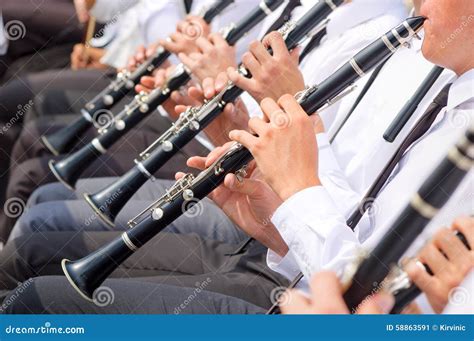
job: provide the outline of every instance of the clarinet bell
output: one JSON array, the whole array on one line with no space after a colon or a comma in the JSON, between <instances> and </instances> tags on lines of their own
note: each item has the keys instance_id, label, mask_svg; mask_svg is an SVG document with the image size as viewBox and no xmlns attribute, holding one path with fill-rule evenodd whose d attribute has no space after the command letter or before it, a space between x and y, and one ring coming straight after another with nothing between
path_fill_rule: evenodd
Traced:
<instances>
[{"instance_id":1,"label":"clarinet bell","mask_svg":"<svg viewBox=\"0 0 474 341\"><path fill-rule=\"evenodd\" d=\"M74 191L76 182L78 181L81 175L97 157L98 153L91 144L84 147L60 161L50 160L48 166L57 179L69 189Z\"/></svg>"},{"instance_id":2,"label":"clarinet bell","mask_svg":"<svg viewBox=\"0 0 474 341\"><path fill-rule=\"evenodd\" d=\"M56 132L49 135L45 135L41 137L41 142L52 154L56 156L70 152L89 128L93 124L86 120L82 115L75 121L66 127L63 128Z\"/></svg>"},{"instance_id":3,"label":"clarinet bell","mask_svg":"<svg viewBox=\"0 0 474 341\"><path fill-rule=\"evenodd\" d=\"M58 181L64 185L67 188L72 191L76 190L75 189L75 184L77 182L72 180L73 176L73 172L69 166L67 162L61 161L57 162L54 160L50 160L48 164L49 167L51 171Z\"/></svg>"},{"instance_id":4,"label":"clarinet bell","mask_svg":"<svg viewBox=\"0 0 474 341\"><path fill-rule=\"evenodd\" d=\"M92 301L93 295L96 288L91 284L92 282L87 280L87 277L84 277L84 275L89 264L83 259L77 261L73 261L62 259L61 266L66 278L73 288L84 298L89 301Z\"/></svg>"},{"instance_id":5,"label":"clarinet bell","mask_svg":"<svg viewBox=\"0 0 474 341\"><path fill-rule=\"evenodd\" d=\"M97 216L105 223L110 227L113 228L115 227L115 222L116 214L111 210L113 209L109 203L109 196L104 196L102 192L99 192L95 194L90 194L84 193L83 196L88 205L89 205Z\"/></svg>"},{"instance_id":6,"label":"clarinet bell","mask_svg":"<svg viewBox=\"0 0 474 341\"><path fill-rule=\"evenodd\" d=\"M124 234L92 253L76 261L71 261L64 258L61 263L62 270L68 281L77 292L84 298L93 302L95 292L110 275L117 269L118 265L135 252L129 248L124 240Z\"/></svg>"}]
</instances>

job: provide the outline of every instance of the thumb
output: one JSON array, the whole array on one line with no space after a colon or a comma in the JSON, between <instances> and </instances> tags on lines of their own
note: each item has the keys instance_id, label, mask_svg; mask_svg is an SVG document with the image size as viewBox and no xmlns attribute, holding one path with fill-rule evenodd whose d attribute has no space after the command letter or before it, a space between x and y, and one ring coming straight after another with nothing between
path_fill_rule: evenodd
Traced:
<instances>
[{"instance_id":1,"label":"thumb","mask_svg":"<svg viewBox=\"0 0 474 341\"><path fill-rule=\"evenodd\" d=\"M175 180L179 180L185 176L187 174L183 172L177 172L175 175Z\"/></svg>"},{"instance_id":2,"label":"thumb","mask_svg":"<svg viewBox=\"0 0 474 341\"><path fill-rule=\"evenodd\" d=\"M301 47L299 46L298 46L290 52L290 54L291 58L294 63L299 64L299 60L301 51Z\"/></svg>"},{"instance_id":3,"label":"thumb","mask_svg":"<svg viewBox=\"0 0 474 341\"><path fill-rule=\"evenodd\" d=\"M227 83L229 79L226 72L220 72L216 78L215 83L215 87L218 92L222 91L227 84Z\"/></svg>"},{"instance_id":4,"label":"thumb","mask_svg":"<svg viewBox=\"0 0 474 341\"><path fill-rule=\"evenodd\" d=\"M232 103L228 103L224 108L223 115L227 118L231 120L232 123L233 121L233 120L237 115L237 111L235 107Z\"/></svg>"},{"instance_id":5,"label":"thumb","mask_svg":"<svg viewBox=\"0 0 474 341\"><path fill-rule=\"evenodd\" d=\"M144 86L148 88L154 88L155 84L155 79L152 77L148 76L144 76L140 79L140 83Z\"/></svg>"},{"instance_id":6,"label":"thumb","mask_svg":"<svg viewBox=\"0 0 474 341\"><path fill-rule=\"evenodd\" d=\"M193 99L202 103L204 100L205 99L203 93L199 88L195 86L191 86L188 90L188 95Z\"/></svg>"},{"instance_id":7,"label":"thumb","mask_svg":"<svg viewBox=\"0 0 474 341\"><path fill-rule=\"evenodd\" d=\"M236 178L238 177L234 174L228 174L225 178L224 183L225 187L232 191L249 196L254 198L258 196L260 192L259 190L261 185L260 181L252 179L245 178L240 181Z\"/></svg>"},{"instance_id":8,"label":"thumb","mask_svg":"<svg viewBox=\"0 0 474 341\"><path fill-rule=\"evenodd\" d=\"M200 170L204 170L206 167L206 157L194 156L190 158L189 158L186 163L188 167L193 168Z\"/></svg>"},{"instance_id":9,"label":"thumb","mask_svg":"<svg viewBox=\"0 0 474 341\"><path fill-rule=\"evenodd\" d=\"M178 114L180 114L186 111L188 107L185 105L183 105L179 104L181 105L176 105L175 108L175 112Z\"/></svg>"}]
</instances>

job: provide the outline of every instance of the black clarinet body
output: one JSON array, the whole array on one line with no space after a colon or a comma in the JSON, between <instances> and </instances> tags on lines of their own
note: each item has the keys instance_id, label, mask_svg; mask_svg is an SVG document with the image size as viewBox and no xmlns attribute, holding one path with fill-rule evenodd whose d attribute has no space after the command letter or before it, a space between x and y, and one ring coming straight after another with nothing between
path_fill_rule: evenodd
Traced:
<instances>
[{"instance_id":1,"label":"black clarinet body","mask_svg":"<svg viewBox=\"0 0 474 341\"><path fill-rule=\"evenodd\" d=\"M227 172L218 173L211 169L212 174L203 174L197 179L189 175L177 182L160 201L157 207L150 212L139 222L133 221L129 223L132 228L105 247L78 261L74 262L63 260L62 267L68 279L83 297L91 300L94 292L111 273L116 269L117 265L121 263L175 220L209 194L209 189L213 187L215 181L222 183ZM235 173L240 169L240 164L249 162L253 156L245 150L237 150L235 155L240 154L237 158L238 162L233 158L226 159L218 166ZM192 189L182 190L192 184ZM108 263L105 268L103 263Z\"/></svg>"},{"instance_id":2,"label":"black clarinet body","mask_svg":"<svg viewBox=\"0 0 474 341\"><path fill-rule=\"evenodd\" d=\"M142 77L151 74L154 70L162 65L172 54L162 47L159 47L156 52L132 72L124 70L118 73L115 80L90 101L85 106L81 111L81 116L66 127L50 135L40 137L41 141L46 148L54 155L58 155L70 152L87 130L98 121L98 115L107 115L111 116L110 109L132 91L139 82ZM235 1L232 0L218 1L202 15L203 20L210 24L214 19L218 15Z\"/></svg>"},{"instance_id":3,"label":"black clarinet body","mask_svg":"<svg viewBox=\"0 0 474 341\"><path fill-rule=\"evenodd\" d=\"M383 136L386 141L390 142L394 142L394 141L417 109L422 100L424 99L429 91L433 86L444 70L444 68L437 66L435 66L428 75L421 85L395 118L385 132Z\"/></svg>"},{"instance_id":4,"label":"black clarinet body","mask_svg":"<svg viewBox=\"0 0 474 341\"><path fill-rule=\"evenodd\" d=\"M200 107L189 108L167 131L135 160L136 166L129 171L114 183L94 194L84 194L85 199L102 220L110 226L114 226L114 219L132 196L147 180L153 179L153 175L163 166L180 150L184 147L214 120L221 114L228 103L233 103L244 91L230 82L226 88L213 98ZM286 37L285 41L289 50L293 49L319 25L323 22L334 9L326 1L314 7L294 25L290 23L283 27L282 32ZM249 72L241 67L240 72L246 75L250 76ZM343 1L334 2L335 6L341 5ZM114 195L114 200L109 199Z\"/></svg>"},{"instance_id":5,"label":"black clarinet body","mask_svg":"<svg viewBox=\"0 0 474 341\"><path fill-rule=\"evenodd\" d=\"M473 166L473 156L468 153L474 146L474 127L470 127L466 134L456 146L451 149L447 156L439 165L423 184L407 206L402 212L386 234L366 259L361 263L352 279L350 286L343 296L350 310L354 312L362 301L373 293L374 289L380 288L390 271L389 267L396 264L412 243L420 234L437 213L446 203Z\"/></svg>"},{"instance_id":6,"label":"black clarinet body","mask_svg":"<svg viewBox=\"0 0 474 341\"><path fill-rule=\"evenodd\" d=\"M116 116L110 125L101 129L101 135L93 140L88 144L59 162L50 162L50 167L54 175L69 188L74 188L75 184L83 172L90 164L90 161L107 152L110 147L152 113L155 109L168 100L172 92L179 89L187 83L191 78L190 72L183 64L179 64L164 86L159 89L155 89L148 94L144 93L137 95L130 105L127 105L123 111ZM229 44L233 45L260 22L268 13L259 5L253 12L248 15L232 29L229 30L226 39ZM283 0L266 0L262 2L268 10L273 10L279 7L283 2ZM79 165L81 166L72 169L69 164ZM80 158L89 161L89 163L81 162ZM85 153L89 150L89 154Z\"/></svg>"},{"instance_id":7,"label":"black clarinet body","mask_svg":"<svg viewBox=\"0 0 474 341\"><path fill-rule=\"evenodd\" d=\"M239 176L246 176L246 166L253 158L250 152L240 144L235 144L210 167L199 174L196 178L190 174L184 176L154 204L138 215L130 224L131 229L125 232L105 248L106 254L103 248L82 259L75 262L63 260L63 270L71 283L83 296L91 298L94 289L98 287L119 264L116 260L122 260L137 250L182 214L194 206L221 184L227 174L233 173ZM314 102L324 106L341 91L329 91L331 82L336 89L340 89L340 83L349 84L355 81L363 75L359 72L345 72L336 72L335 77L329 77L320 87L324 94L332 96L324 98L319 98L319 87L313 87L297 98L304 107L314 110L319 109ZM387 52L379 48L379 44L372 44L356 56L362 56L360 63L365 62L373 67L385 59ZM409 26L411 31L406 38L399 38L398 43L394 42L395 47L402 45L409 37L413 37L422 26L425 19L418 17L409 19L394 29L399 37L407 30L405 26ZM94 286L84 283L83 278L93 278ZM368 66L359 63L358 68L368 71ZM387 51L394 53L396 48L390 49L386 46ZM346 74L349 79L341 79L341 74ZM127 248L125 255L117 255ZM380 40L387 39L391 36L385 35ZM346 66L342 66L341 70L347 70ZM353 59L348 64L353 66ZM100 267L100 262L105 263Z\"/></svg>"}]
</instances>

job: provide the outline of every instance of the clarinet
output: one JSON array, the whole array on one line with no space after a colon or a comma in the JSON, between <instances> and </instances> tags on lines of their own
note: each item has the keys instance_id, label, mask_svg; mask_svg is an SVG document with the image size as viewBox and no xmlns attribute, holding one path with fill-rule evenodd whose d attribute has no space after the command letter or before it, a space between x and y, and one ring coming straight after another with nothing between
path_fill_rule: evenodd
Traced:
<instances>
[{"instance_id":1,"label":"clarinet","mask_svg":"<svg viewBox=\"0 0 474 341\"><path fill-rule=\"evenodd\" d=\"M388 142L394 142L398 135L417 109L422 100L423 100L436 81L440 76L445 69L436 65L428 75L421 85L416 91L412 98L407 102L400 112L395 118L383 135L384 139Z\"/></svg>"},{"instance_id":2,"label":"clarinet","mask_svg":"<svg viewBox=\"0 0 474 341\"><path fill-rule=\"evenodd\" d=\"M390 314L398 314L402 312L404 308L418 297L423 292L413 283L412 283L407 273L397 266L392 271L388 276L386 282L385 289L395 297L395 302L394 306L390 312ZM456 235L467 248L471 251L471 248L467 240L463 234L457 231ZM417 264L423 268L427 272L431 275L433 274L430 268L426 265L419 262Z\"/></svg>"},{"instance_id":3,"label":"clarinet","mask_svg":"<svg viewBox=\"0 0 474 341\"><path fill-rule=\"evenodd\" d=\"M85 200L94 211L107 225L114 227L115 218L135 192L148 180L154 180L153 175L183 147L188 143L223 110L227 103L232 102L245 91L230 83L227 87L219 94L201 106L188 109L164 134L142 153L135 161L135 166L129 171L112 184L94 194L84 194ZM298 23L287 22L280 30L285 39L287 47L291 50L304 39L324 30L327 23L326 17L334 10L325 1L313 7ZM241 65L241 73L249 74ZM335 4L340 5L344 1L340 1Z\"/></svg>"},{"instance_id":4,"label":"clarinet","mask_svg":"<svg viewBox=\"0 0 474 341\"><path fill-rule=\"evenodd\" d=\"M346 274L350 279L347 290L344 295L345 302L353 313L363 300L385 285L384 280L390 272L389 267L397 263L412 243L417 238L445 204L471 169L474 163L474 125L472 125L458 143L449 152L439 165L423 184L383 238L374 249L355 271L354 276ZM353 264L352 269L356 268Z\"/></svg>"},{"instance_id":5,"label":"clarinet","mask_svg":"<svg viewBox=\"0 0 474 341\"><path fill-rule=\"evenodd\" d=\"M107 121L112 118L111 108L132 91L139 82L142 77L150 74L157 68L161 66L172 54L161 46L154 53L133 72L126 70L118 72L115 79L104 89L81 109L81 116L66 127L50 135L45 135L41 137L42 144L55 156L69 152L78 143L81 137L92 125L101 125L102 120ZM217 1L214 6L205 11L201 16L206 23L210 24L216 16L217 16L235 0L225 0L223 1Z\"/></svg>"},{"instance_id":6,"label":"clarinet","mask_svg":"<svg viewBox=\"0 0 474 341\"><path fill-rule=\"evenodd\" d=\"M172 92L185 85L191 78L191 73L183 64L179 64L161 88L155 89L148 94L143 92L138 94L132 102L124 108L122 112L118 114L110 124L104 127L99 130L100 136L96 138L76 152L57 163L51 160L49 164L51 170L58 180L70 189L72 189L84 170L96 159L102 154L105 154L110 147L162 104L170 97ZM226 32L225 39L229 45L233 45L247 33L256 26L270 13L281 5L285 0L264 0L261 4L256 7L252 12L245 17L236 25L232 25Z\"/></svg>"},{"instance_id":7,"label":"clarinet","mask_svg":"<svg viewBox=\"0 0 474 341\"><path fill-rule=\"evenodd\" d=\"M246 166L252 159L251 153L238 143L233 146L211 166L195 177L191 174L186 175L178 181L154 204L150 206L148 210L129 222L131 228L113 241L91 254L75 262L64 259L61 265L67 278L72 285L83 297L90 299L96 289L117 267L121 263L185 212L197 204L223 182L226 175L232 173L241 176L246 176ZM310 87L296 97L306 112L313 113L331 103L349 86L381 62L389 55L393 53L402 45L406 45L422 26L426 18L416 17L407 20L361 51L332 75L318 86Z\"/></svg>"}]
</instances>

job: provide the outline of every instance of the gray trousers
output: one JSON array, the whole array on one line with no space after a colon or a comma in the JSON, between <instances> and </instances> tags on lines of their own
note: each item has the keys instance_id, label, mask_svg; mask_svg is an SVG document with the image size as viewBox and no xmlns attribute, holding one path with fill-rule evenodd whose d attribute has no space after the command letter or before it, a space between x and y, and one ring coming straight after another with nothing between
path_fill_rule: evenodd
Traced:
<instances>
[{"instance_id":1,"label":"gray trousers","mask_svg":"<svg viewBox=\"0 0 474 341\"><path fill-rule=\"evenodd\" d=\"M16 201L26 202L34 191L39 186L58 181L49 169L48 163L51 159L58 160L64 156L55 157L47 156L32 158L36 155L44 155L45 151L38 142L39 137L48 130L47 125L32 125L32 129L24 130L22 136L15 145L12 161L16 167L12 166L7 192L7 198L16 198ZM109 153L101 156L91 164L82 175L83 178L92 178L114 176L121 176L134 166L134 160L136 156L157 139L160 134L154 132L160 130L165 131L169 126L161 123L170 122L157 114L142 123L141 128L134 128L126 137L111 148ZM188 155L207 155L209 151L197 141L193 140L169 160L167 164L153 175L158 178L173 179L176 171L191 171L185 166ZM17 219L17 215L6 214L0 210L0 240L7 240L10 233ZM60 127L55 125L55 129Z\"/></svg>"},{"instance_id":2,"label":"gray trousers","mask_svg":"<svg viewBox=\"0 0 474 341\"><path fill-rule=\"evenodd\" d=\"M244 300L267 310L273 304L272 294L276 288L287 286L290 281L266 267L266 248L256 241L241 252L235 253L235 246L215 241L205 240L196 235L184 235L165 233L160 233L117 267L110 277L118 281L104 282L104 286L120 291L116 295L121 304L118 309L126 310L101 310L85 302L78 294L74 292L63 278L37 280L36 285L23 291L9 308L11 312L30 312L41 313L43 308L52 313L119 312L143 312L137 299L137 292L152 303L161 301L168 310L160 310L161 303L157 303L154 313L169 313L170 304L174 309L178 300L175 296L168 304L166 294L159 292L160 285L166 285L185 288L195 288ZM30 234L14 240L7 244L0 257L0 283L3 290L14 290L19 282L24 282L34 277L63 275L60 264L62 259L78 260L120 236L120 232L51 232ZM137 284L136 290L128 290L128 284L122 278L151 283L154 285L141 287ZM45 302L46 307L37 302ZM185 293L180 298L189 296Z\"/></svg>"},{"instance_id":3,"label":"gray trousers","mask_svg":"<svg viewBox=\"0 0 474 341\"><path fill-rule=\"evenodd\" d=\"M41 187L33 193L28 202L28 206L26 210L16 223L10 235L9 240L34 232L71 231L108 231L113 230L99 218L82 198L82 193L93 193L117 179L115 178L92 178L79 181L75 192L71 192L59 183L49 184ZM221 241L231 244L237 244L247 238L246 234L236 227L223 211L210 200L206 198L201 203L194 211L184 214L169 226L165 231L175 233L195 233L205 239ZM117 217L115 230L126 230L128 221L161 196L175 182L168 180L158 180L153 182L149 181L143 186L125 206Z\"/></svg>"},{"instance_id":4,"label":"gray trousers","mask_svg":"<svg viewBox=\"0 0 474 341\"><path fill-rule=\"evenodd\" d=\"M84 300L75 292L64 277L49 276L31 279L22 284L5 299L3 305L0 305L0 313L13 314L175 314L265 314L265 309L238 298L205 290L206 281L193 288L179 287L153 283L137 279L111 279L106 281L95 303ZM58 302L58 297L64 305L50 302Z\"/></svg>"}]
</instances>

